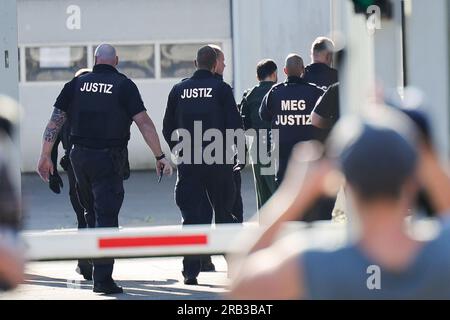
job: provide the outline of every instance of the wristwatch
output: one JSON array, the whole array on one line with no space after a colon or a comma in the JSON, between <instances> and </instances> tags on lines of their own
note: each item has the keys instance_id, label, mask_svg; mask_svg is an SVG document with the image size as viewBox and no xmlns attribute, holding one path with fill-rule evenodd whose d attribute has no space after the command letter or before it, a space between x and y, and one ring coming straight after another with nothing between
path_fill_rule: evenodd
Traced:
<instances>
[{"instance_id":1,"label":"wristwatch","mask_svg":"<svg viewBox=\"0 0 450 320\"><path fill-rule=\"evenodd\" d=\"M161 160L165 158L165 154L163 153L159 156L157 156L155 157L157 161Z\"/></svg>"}]
</instances>

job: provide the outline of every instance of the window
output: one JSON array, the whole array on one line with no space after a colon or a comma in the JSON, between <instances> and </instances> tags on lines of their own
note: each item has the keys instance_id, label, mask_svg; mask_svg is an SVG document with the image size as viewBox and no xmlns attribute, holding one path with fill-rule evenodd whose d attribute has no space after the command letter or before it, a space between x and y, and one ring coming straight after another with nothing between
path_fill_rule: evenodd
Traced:
<instances>
[{"instance_id":1,"label":"window","mask_svg":"<svg viewBox=\"0 0 450 320\"><path fill-rule=\"evenodd\" d=\"M69 81L78 69L87 67L87 48L80 46L72 47L38 47L26 48L26 81Z\"/></svg>"},{"instance_id":2,"label":"window","mask_svg":"<svg viewBox=\"0 0 450 320\"><path fill-rule=\"evenodd\" d=\"M161 78L183 78L191 76L195 69L194 62L198 48L206 44L198 43L196 44L161 44L160 48L161 52Z\"/></svg>"},{"instance_id":3,"label":"window","mask_svg":"<svg viewBox=\"0 0 450 320\"><path fill-rule=\"evenodd\" d=\"M117 54L119 58L119 63L117 68L120 72L125 74L127 77L135 79L150 78L155 78L155 50L154 45L113 45L116 49Z\"/></svg>"},{"instance_id":4,"label":"window","mask_svg":"<svg viewBox=\"0 0 450 320\"><path fill-rule=\"evenodd\" d=\"M128 77L134 79L177 79L190 77L195 70L194 61L196 57L197 50L207 43L157 43L155 44L123 44L113 45L116 49L119 59L119 63L117 69ZM88 52L95 52L96 47L91 44L81 44L70 46L62 44L58 45L53 45L29 47L22 48L25 59L23 72L24 76L19 80L29 82L52 81L69 81L79 69L84 68L91 67L92 59L88 59ZM221 43L216 42L215 44L221 46ZM156 55L159 51L160 56ZM159 66L155 65L158 61Z\"/></svg>"}]
</instances>

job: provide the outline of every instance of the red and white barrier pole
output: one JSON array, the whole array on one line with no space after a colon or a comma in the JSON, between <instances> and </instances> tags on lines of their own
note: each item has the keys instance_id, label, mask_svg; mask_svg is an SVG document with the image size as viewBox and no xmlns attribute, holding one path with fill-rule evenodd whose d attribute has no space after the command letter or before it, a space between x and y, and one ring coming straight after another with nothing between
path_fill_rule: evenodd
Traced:
<instances>
[{"instance_id":1,"label":"red and white barrier pole","mask_svg":"<svg viewBox=\"0 0 450 320\"><path fill-rule=\"evenodd\" d=\"M239 250L239 243L236 243L236 237L243 231L256 234L264 230L255 224L230 224L213 226L208 225L144 227L140 228L106 228L79 230L63 230L22 232L21 236L25 244L25 256L28 261L70 260L82 258L127 258L177 256L204 254L223 254ZM328 221L322 221L310 225L299 222L290 222L285 225L283 234L288 235L292 245L301 248L321 248L332 249L345 244L349 240L345 224ZM435 235L438 228L438 222L432 221L415 222L410 230L419 238L424 239L430 238Z\"/></svg>"}]
</instances>

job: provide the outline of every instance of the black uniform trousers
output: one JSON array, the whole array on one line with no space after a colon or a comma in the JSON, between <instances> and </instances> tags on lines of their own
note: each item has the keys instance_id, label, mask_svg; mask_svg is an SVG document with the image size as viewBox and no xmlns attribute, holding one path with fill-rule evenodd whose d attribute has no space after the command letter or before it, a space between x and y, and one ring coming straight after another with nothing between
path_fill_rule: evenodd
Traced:
<instances>
[{"instance_id":1,"label":"black uniform trousers","mask_svg":"<svg viewBox=\"0 0 450 320\"><path fill-rule=\"evenodd\" d=\"M234 203L232 209L232 213L236 219L238 223L243 223L243 203L241 193L241 175L240 170L233 171L233 179L235 186L235 198ZM200 211L203 217L205 217L205 221L208 220L208 223L212 223L213 213L212 207L209 201L207 194L205 189L205 193L200 205ZM207 265L212 263L210 255L203 255L200 263Z\"/></svg>"},{"instance_id":2,"label":"black uniform trousers","mask_svg":"<svg viewBox=\"0 0 450 320\"><path fill-rule=\"evenodd\" d=\"M122 159L118 159L117 154L113 149L92 149L75 145L71 151L70 158L74 171L81 202L86 211L86 220L89 228L108 227L118 227L118 215L124 199L123 178L123 166ZM112 276L114 259L94 259L93 262L94 267L93 274L94 283L103 283L112 281Z\"/></svg>"},{"instance_id":3,"label":"black uniform trousers","mask_svg":"<svg viewBox=\"0 0 450 320\"><path fill-rule=\"evenodd\" d=\"M67 173L69 184L69 197L72 207L76 214L77 220L77 225L78 229L86 229L88 225L85 217L89 217L93 215L85 214L85 210L81 203L77 189L76 177L71 164L67 157L67 165L63 167ZM86 259L78 259L78 266L90 266L90 261Z\"/></svg>"},{"instance_id":4,"label":"black uniform trousers","mask_svg":"<svg viewBox=\"0 0 450 320\"><path fill-rule=\"evenodd\" d=\"M76 178L70 161L68 161L66 172L68 177L69 185L69 196L72 207L76 214L77 220L77 225L78 229L82 229L87 228L87 223L85 217L85 211L78 196L76 184Z\"/></svg>"},{"instance_id":5,"label":"black uniform trousers","mask_svg":"<svg viewBox=\"0 0 450 320\"><path fill-rule=\"evenodd\" d=\"M209 212L205 206L204 200L205 190L211 206L214 210L216 224L227 223L236 223L237 220L232 213L236 192L233 177L232 165L203 165L179 164L177 174L177 182L175 188L175 201L181 212L183 220L183 225L210 224L212 220L211 214L204 214ZM201 266L202 256L198 255L185 256L183 260L183 275L187 278L196 278L200 272Z\"/></svg>"}]
</instances>

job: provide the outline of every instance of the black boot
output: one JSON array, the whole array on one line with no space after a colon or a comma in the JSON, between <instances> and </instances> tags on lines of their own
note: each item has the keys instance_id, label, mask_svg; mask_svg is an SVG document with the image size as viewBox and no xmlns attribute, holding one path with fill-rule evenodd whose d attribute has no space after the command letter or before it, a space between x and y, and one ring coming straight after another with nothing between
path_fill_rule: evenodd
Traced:
<instances>
[{"instance_id":1,"label":"black boot","mask_svg":"<svg viewBox=\"0 0 450 320\"><path fill-rule=\"evenodd\" d=\"M87 280L91 281L92 279L93 266L91 262L89 260L81 259L79 261L78 259L78 264L76 270L77 273L83 276L84 279Z\"/></svg>"},{"instance_id":2,"label":"black boot","mask_svg":"<svg viewBox=\"0 0 450 320\"><path fill-rule=\"evenodd\" d=\"M184 284L189 285L198 285L198 282L196 277L190 277L186 275L184 271L182 272L184 279Z\"/></svg>"},{"instance_id":3,"label":"black boot","mask_svg":"<svg viewBox=\"0 0 450 320\"><path fill-rule=\"evenodd\" d=\"M104 282L98 282L94 283L93 290L93 292L97 293L110 294L116 294L123 293L123 289L119 286L111 279L110 281Z\"/></svg>"},{"instance_id":4,"label":"black boot","mask_svg":"<svg viewBox=\"0 0 450 320\"><path fill-rule=\"evenodd\" d=\"M204 272L215 272L215 265L213 264L211 260L211 256L203 256L201 262L201 271Z\"/></svg>"}]
</instances>

